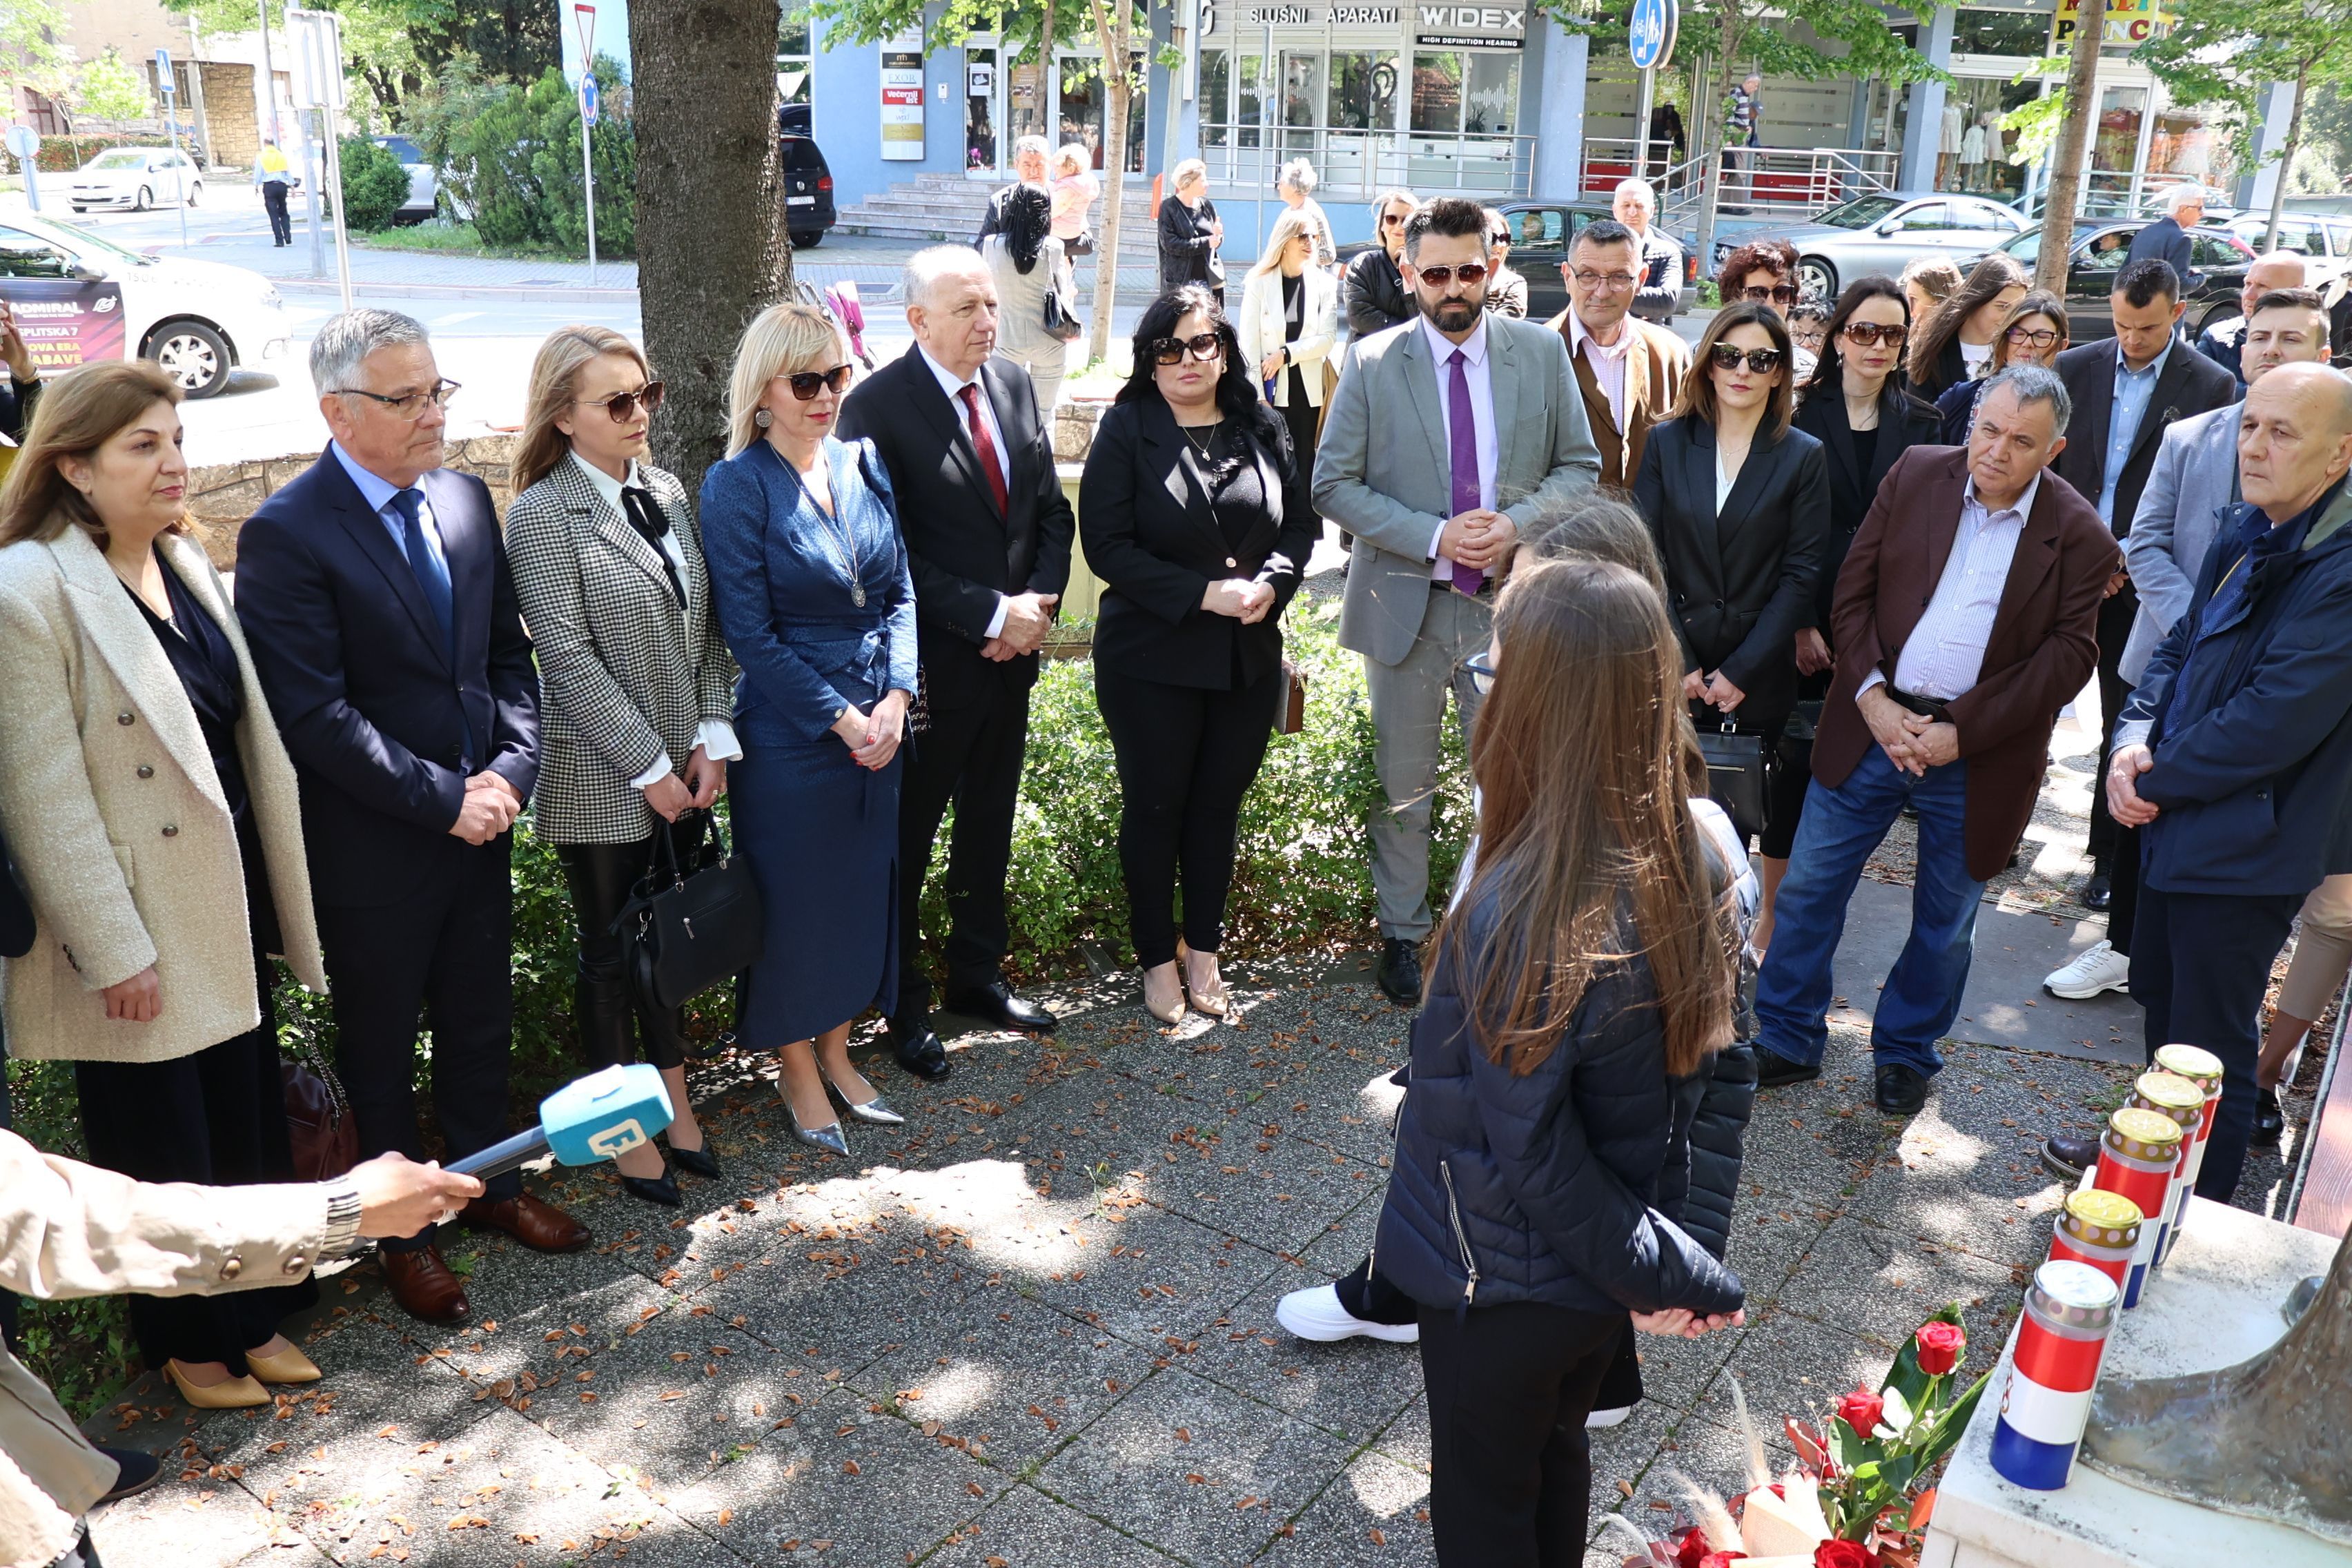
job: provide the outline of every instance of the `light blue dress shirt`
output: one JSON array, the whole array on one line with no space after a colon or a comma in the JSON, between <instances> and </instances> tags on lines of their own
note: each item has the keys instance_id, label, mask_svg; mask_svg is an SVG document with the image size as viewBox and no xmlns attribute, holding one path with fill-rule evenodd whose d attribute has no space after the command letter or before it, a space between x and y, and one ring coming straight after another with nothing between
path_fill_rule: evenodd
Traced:
<instances>
[{"instance_id":1,"label":"light blue dress shirt","mask_svg":"<svg viewBox=\"0 0 2352 1568\"><path fill-rule=\"evenodd\" d=\"M401 488L364 468L337 444L331 441L329 447L387 531L396 549L406 559L404 522L391 502ZM446 578L448 574L447 560L429 499L419 501L420 526L427 548ZM414 487L422 498L425 493L420 485Z\"/></svg>"},{"instance_id":2,"label":"light blue dress shirt","mask_svg":"<svg viewBox=\"0 0 2352 1568\"><path fill-rule=\"evenodd\" d=\"M2114 509L2120 478L2149 406L2155 387L2176 342L2168 336L2165 348L2143 370L2130 370L2118 345L2116 351L2115 377L2109 434L2103 466L2103 483L2096 505L2101 520L2114 530Z\"/></svg>"}]
</instances>

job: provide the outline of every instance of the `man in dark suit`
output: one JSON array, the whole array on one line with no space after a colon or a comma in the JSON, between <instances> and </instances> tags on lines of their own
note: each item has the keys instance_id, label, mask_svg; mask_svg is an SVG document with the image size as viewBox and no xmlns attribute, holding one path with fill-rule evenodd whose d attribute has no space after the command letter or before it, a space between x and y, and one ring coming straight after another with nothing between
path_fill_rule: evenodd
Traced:
<instances>
[{"instance_id":1,"label":"man in dark suit","mask_svg":"<svg viewBox=\"0 0 2352 1568\"><path fill-rule=\"evenodd\" d=\"M2152 259L2166 262L2185 289L2193 289L2200 279L2191 266L2193 241L2189 232L2203 222L2204 191L2191 183L2173 186L2164 196L2166 216L2140 230L2133 238L2126 256L2126 269L2133 263Z\"/></svg>"},{"instance_id":2,"label":"man in dark suit","mask_svg":"<svg viewBox=\"0 0 2352 1568\"><path fill-rule=\"evenodd\" d=\"M2117 275L2110 300L2116 337L2072 349L2060 355L2055 366L2074 405L2070 441L2055 464L2057 473L2090 501L2119 542L2127 538L2166 427L2176 420L2227 405L2239 395L2234 375L2179 341L2176 326L2185 309L2179 279L2167 260L2128 261ZM2112 818L2102 792L2095 791L2088 840L2094 870L2082 896L2087 907L2109 913L2107 939L2115 955L2128 961L2136 921L2138 868L2137 839ZM2103 774L2116 719L2132 688L2119 671L2140 602L2126 573L2118 570L2101 605L2097 628Z\"/></svg>"},{"instance_id":3,"label":"man in dark suit","mask_svg":"<svg viewBox=\"0 0 2352 1568\"><path fill-rule=\"evenodd\" d=\"M888 470L915 582L926 727L913 735L899 809L901 985L889 1028L899 1062L922 1079L943 1079L950 1066L927 1019L933 997L920 947L919 900L940 824L950 800L956 808L948 873L947 1008L1007 1028L1051 1031L1054 1016L1013 994L1001 972L1009 940L1005 886L1030 706L1044 637L1067 579L1075 524L1026 370L993 355L998 303L985 262L963 247L934 247L909 258L902 289L915 346L857 386L844 403L838 433L845 439L871 438Z\"/></svg>"},{"instance_id":4,"label":"man in dark suit","mask_svg":"<svg viewBox=\"0 0 2352 1568\"><path fill-rule=\"evenodd\" d=\"M1911 447L1889 472L1845 559L1832 616L1837 669L1815 737L1811 781L1757 989L1759 1085L1769 1088L1820 1076L1838 940L1859 874L1906 802L1917 807L1918 842L1911 933L1880 993L1874 1016L1874 1103L1890 1115L1918 1110L1966 984L1982 885L2003 868L2034 809L2055 718L2095 668L2096 610L2120 554L2087 502L2042 471L2065 447L2070 398L2050 370L2025 363L1999 372L1980 394L1968 448Z\"/></svg>"},{"instance_id":5,"label":"man in dark suit","mask_svg":"<svg viewBox=\"0 0 2352 1568\"><path fill-rule=\"evenodd\" d=\"M508 1134L508 1068L511 1016L510 827L536 781L539 739L538 683L491 499L479 479L440 468L445 404L456 386L442 380L422 325L395 312L359 309L331 319L312 342L310 367L333 441L314 466L264 503L240 531L236 605L257 669L300 782L305 838L338 1035L338 1058L365 1157L391 1150L424 1158L413 1099L414 1058L420 1015L430 1014L434 1110L450 1155L469 1155ZM542 1251L576 1251L591 1239L586 1227L522 1191L512 1174L493 1180L462 1216ZM470 1308L428 1234L383 1245L384 1273L400 1305L425 1321L457 1322Z\"/></svg>"}]
</instances>

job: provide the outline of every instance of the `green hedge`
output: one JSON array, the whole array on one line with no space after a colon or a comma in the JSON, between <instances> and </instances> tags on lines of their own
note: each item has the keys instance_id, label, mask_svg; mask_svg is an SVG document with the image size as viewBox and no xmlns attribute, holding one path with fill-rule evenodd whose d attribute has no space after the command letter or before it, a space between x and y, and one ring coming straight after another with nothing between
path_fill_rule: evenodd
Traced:
<instances>
[{"instance_id":1,"label":"green hedge","mask_svg":"<svg viewBox=\"0 0 2352 1568\"><path fill-rule=\"evenodd\" d=\"M47 135L41 137L36 157L36 169L42 174L62 174L76 171L103 150L120 147L157 147L168 145L167 136L159 132L146 135L114 133L86 133L74 136ZM13 170L17 163L12 155L7 162Z\"/></svg>"},{"instance_id":2,"label":"green hedge","mask_svg":"<svg viewBox=\"0 0 2352 1568\"><path fill-rule=\"evenodd\" d=\"M581 127L576 95L558 69L530 84L485 80L470 63L461 60L445 68L415 112L415 136L436 166L454 215L467 215L482 242L499 247L541 247L564 255L585 255L586 213L581 172ZM603 258L634 255L635 164L633 123L627 116L628 92L614 60L601 56L596 62L602 112L589 137L598 194L596 215L598 251Z\"/></svg>"},{"instance_id":3,"label":"green hedge","mask_svg":"<svg viewBox=\"0 0 2352 1568\"><path fill-rule=\"evenodd\" d=\"M1275 737L1260 776L1244 803L1225 951L1239 963L1279 953L1327 955L1369 945L1374 935L1369 823L1381 800L1372 763L1373 735L1360 659L1337 646L1337 604L1300 602L1288 618L1288 651L1307 679L1307 723L1301 734ZM1080 971L1082 943L1097 944L1121 966L1133 964L1117 847L1118 801L1113 754L1095 704L1090 660L1049 661L1034 691L1010 883L1013 973L1029 980ZM552 1085L580 1071L572 1015L573 950L569 900L552 849L520 834L515 849L513 1108L520 1114ZM136 1368L120 1300L26 1305L26 1359L77 1414L87 1415ZM9 1086L18 1131L45 1150L79 1152L71 1068L59 1063L9 1063ZM1447 724L1434 816L1431 886L1439 898L1451 883L1470 826L1466 767L1456 727ZM279 989L281 1042L331 1051L334 1033L326 1002L288 983ZM707 1042L731 1022L731 999L722 991L708 994L690 1010L689 1033ZM944 930L943 854L935 858L924 900L927 941ZM421 1046L415 1068L423 1089L429 1058Z\"/></svg>"},{"instance_id":4,"label":"green hedge","mask_svg":"<svg viewBox=\"0 0 2352 1568\"><path fill-rule=\"evenodd\" d=\"M365 135L346 135L340 142L340 174L343 199L351 229L373 233L390 227L409 195L410 180L396 153Z\"/></svg>"}]
</instances>

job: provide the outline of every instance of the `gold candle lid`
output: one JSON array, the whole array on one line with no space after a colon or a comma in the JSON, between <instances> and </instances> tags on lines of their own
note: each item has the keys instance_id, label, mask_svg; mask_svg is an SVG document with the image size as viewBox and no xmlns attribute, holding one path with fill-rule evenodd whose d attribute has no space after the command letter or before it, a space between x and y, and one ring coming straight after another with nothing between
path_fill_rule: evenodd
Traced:
<instances>
[{"instance_id":1,"label":"gold candle lid","mask_svg":"<svg viewBox=\"0 0 2352 1568\"><path fill-rule=\"evenodd\" d=\"M2202 1086L2184 1077L2164 1070L2151 1070L2141 1075L2136 1082L2132 1104L2168 1116L2185 1127L2193 1128L2202 1120L2206 1098Z\"/></svg>"},{"instance_id":2,"label":"gold candle lid","mask_svg":"<svg viewBox=\"0 0 2352 1568\"><path fill-rule=\"evenodd\" d=\"M2224 1075L2223 1064L2213 1053L2192 1045L2175 1043L2161 1047L2155 1054L2154 1061L2157 1068L2209 1086L2209 1092L2218 1092L2218 1086Z\"/></svg>"},{"instance_id":3,"label":"gold candle lid","mask_svg":"<svg viewBox=\"0 0 2352 1568\"><path fill-rule=\"evenodd\" d=\"M2074 1191L2066 1196L2063 1224L2071 1235L2095 1245L2122 1246L2133 1240L2145 1217L2137 1204L2123 1194L2095 1189Z\"/></svg>"},{"instance_id":4,"label":"gold candle lid","mask_svg":"<svg viewBox=\"0 0 2352 1568\"><path fill-rule=\"evenodd\" d=\"M2121 1154L2153 1163L2171 1163L2178 1154L2183 1129L2168 1115L2148 1109L2127 1106L2112 1112L2105 1142Z\"/></svg>"}]
</instances>

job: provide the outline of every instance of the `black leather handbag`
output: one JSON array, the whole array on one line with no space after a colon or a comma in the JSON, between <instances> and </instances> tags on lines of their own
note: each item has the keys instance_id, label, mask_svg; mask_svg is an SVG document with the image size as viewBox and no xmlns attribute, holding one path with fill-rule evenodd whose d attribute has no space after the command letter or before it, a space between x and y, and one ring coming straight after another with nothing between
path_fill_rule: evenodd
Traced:
<instances>
[{"instance_id":1,"label":"black leather handbag","mask_svg":"<svg viewBox=\"0 0 2352 1568\"><path fill-rule=\"evenodd\" d=\"M750 967L761 956L763 939L761 902L747 863L729 855L714 819L709 819L708 842L698 841L681 862L668 832L655 833L652 866L635 886L611 928L623 942L625 968L637 996L650 1010L667 1011Z\"/></svg>"},{"instance_id":2,"label":"black leather handbag","mask_svg":"<svg viewBox=\"0 0 2352 1568\"><path fill-rule=\"evenodd\" d=\"M1762 736L1737 732L1727 716L1718 731L1698 730L1698 741L1707 766L1710 795L1726 812L1743 839L1761 831L1766 798L1766 753Z\"/></svg>"}]
</instances>

